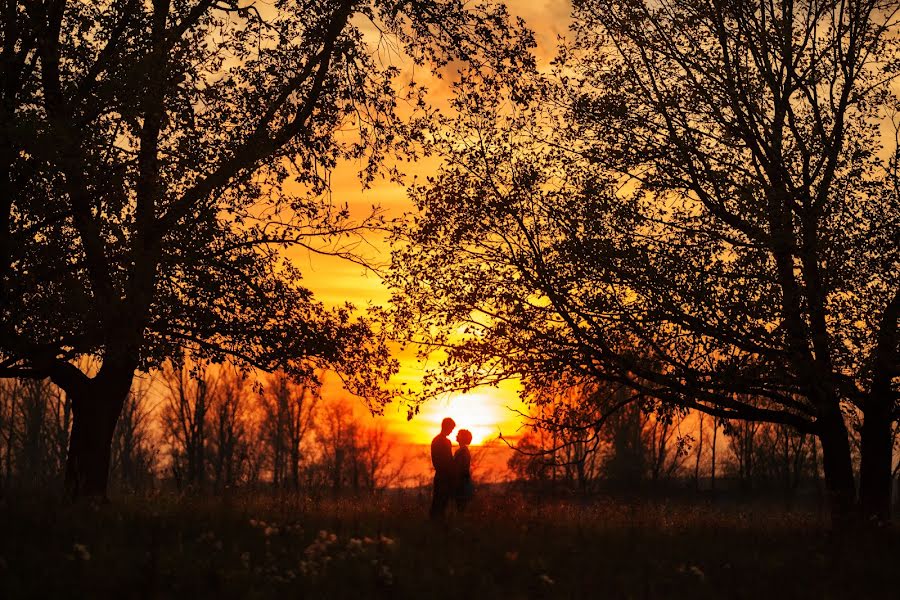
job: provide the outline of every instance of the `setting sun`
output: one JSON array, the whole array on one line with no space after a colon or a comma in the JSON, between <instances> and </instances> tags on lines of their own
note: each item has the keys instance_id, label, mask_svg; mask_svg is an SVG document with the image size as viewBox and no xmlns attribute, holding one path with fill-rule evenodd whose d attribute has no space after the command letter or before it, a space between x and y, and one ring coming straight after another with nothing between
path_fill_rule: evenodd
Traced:
<instances>
[{"instance_id":1,"label":"setting sun","mask_svg":"<svg viewBox=\"0 0 900 600\"><path fill-rule=\"evenodd\" d=\"M472 445L479 445L491 438L496 437L498 424L507 417L500 413L500 408L490 399L477 394L467 394L455 398L448 403L446 411L457 422L457 430L468 429L473 435Z\"/></svg>"},{"instance_id":2,"label":"setting sun","mask_svg":"<svg viewBox=\"0 0 900 600\"><path fill-rule=\"evenodd\" d=\"M443 418L452 417L456 423L456 431L467 428L473 435L473 445L481 445L495 438L502 432L506 436L515 434L521 424L520 416L508 407L518 403L513 386L507 385L497 389L493 388L459 395L446 400L435 400L423 406L419 415L407 424L406 433L413 442L427 444L440 428L440 423ZM456 439L453 433L450 439Z\"/></svg>"}]
</instances>

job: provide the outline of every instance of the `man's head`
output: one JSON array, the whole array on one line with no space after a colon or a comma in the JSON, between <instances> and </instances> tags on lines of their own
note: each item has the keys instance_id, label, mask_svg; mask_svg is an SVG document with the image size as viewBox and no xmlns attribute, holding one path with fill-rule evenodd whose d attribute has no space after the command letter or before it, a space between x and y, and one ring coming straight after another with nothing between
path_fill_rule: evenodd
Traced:
<instances>
[{"instance_id":1,"label":"man's head","mask_svg":"<svg viewBox=\"0 0 900 600\"><path fill-rule=\"evenodd\" d=\"M441 426L441 431L442 435L448 435L452 432L456 425L453 419L448 417L443 419Z\"/></svg>"}]
</instances>

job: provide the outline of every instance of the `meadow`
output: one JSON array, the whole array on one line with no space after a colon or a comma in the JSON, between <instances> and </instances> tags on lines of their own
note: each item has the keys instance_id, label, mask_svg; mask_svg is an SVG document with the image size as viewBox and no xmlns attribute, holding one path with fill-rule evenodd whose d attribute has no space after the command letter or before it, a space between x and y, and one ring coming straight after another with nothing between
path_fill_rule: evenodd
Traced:
<instances>
[{"instance_id":1,"label":"meadow","mask_svg":"<svg viewBox=\"0 0 900 600\"><path fill-rule=\"evenodd\" d=\"M424 489L356 499L260 494L219 498L166 495L116 497L112 503L70 505L52 497L13 495L0 500L0 596L4 598L518 598L797 598L882 597L900 585L900 536L895 528L883 528L863 534L833 534L817 510L779 508L770 503L623 497L536 499L522 494L484 491L464 516L451 511L443 525L426 520L429 497Z\"/></svg>"}]
</instances>

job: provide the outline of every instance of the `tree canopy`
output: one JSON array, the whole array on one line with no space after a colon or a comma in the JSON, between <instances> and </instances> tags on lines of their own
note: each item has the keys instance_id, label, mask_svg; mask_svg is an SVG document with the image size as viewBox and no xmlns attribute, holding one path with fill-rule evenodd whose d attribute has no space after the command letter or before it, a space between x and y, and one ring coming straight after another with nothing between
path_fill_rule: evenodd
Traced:
<instances>
[{"instance_id":1,"label":"tree canopy","mask_svg":"<svg viewBox=\"0 0 900 600\"><path fill-rule=\"evenodd\" d=\"M329 193L329 175L340 161L357 162L363 186L387 171L385 156L415 156L416 131L430 115L420 83L401 76L401 60L433 68L461 59L488 69L511 68L520 40L503 7L434 0L404 2L291 0L272 5L223 0L114 0L92 3L52 0L9 4L2 14L2 102L0 108L0 285L0 377L50 377L75 399L72 455L87 438L108 439L135 369L149 369L186 348L207 359L230 357L250 367L303 371L326 366L342 374L350 389L376 401L385 398L380 386L395 368L378 331L347 307L327 309L304 287L299 269L284 259L283 250L292 246L354 258L346 237L384 224L378 211L358 222ZM71 361L84 354L100 358L97 373L81 373ZM80 415L103 413L101 431L82 434Z\"/></svg>"},{"instance_id":2,"label":"tree canopy","mask_svg":"<svg viewBox=\"0 0 900 600\"><path fill-rule=\"evenodd\" d=\"M576 2L572 38L562 46L551 73L513 80L473 75L459 84L453 120L436 142L446 160L438 175L412 191L420 211L395 254L398 316L412 327L414 340L446 349L447 357L430 379L434 389L473 386L519 375L529 396L540 400L543 389L606 380L628 386L637 397L651 397L720 417L784 423L822 438L826 473L837 504L848 508L855 493L844 414L859 412L879 449L863 456L863 490L877 478L882 515L890 492L891 423L898 418L898 312L900 308L900 199L897 194L897 144L887 132L898 102L891 85L897 75L897 2L817 1L780 4L689 0L650 2Z\"/></svg>"}]
</instances>

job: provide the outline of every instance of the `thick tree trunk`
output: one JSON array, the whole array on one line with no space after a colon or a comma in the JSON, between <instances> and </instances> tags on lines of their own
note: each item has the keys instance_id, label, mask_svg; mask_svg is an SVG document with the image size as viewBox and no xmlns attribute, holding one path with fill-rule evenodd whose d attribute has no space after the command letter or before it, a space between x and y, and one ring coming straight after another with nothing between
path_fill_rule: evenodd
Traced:
<instances>
[{"instance_id":1,"label":"thick tree trunk","mask_svg":"<svg viewBox=\"0 0 900 600\"><path fill-rule=\"evenodd\" d=\"M866 404L863 426L861 432L860 501L863 517L867 520L889 522L891 515L891 490L892 476L891 472L893 443L890 404L882 398L870 397Z\"/></svg>"},{"instance_id":2,"label":"thick tree trunk","mask_svg":"<svg viewBox=\"0 0 900 600\"><path fill-rule=\"evenodd\" d=\"M838 407L834 406L831 410L826 411L819 420L819 436L822 446L825 483L833 525L840 527L849 523L854 516L856 503L856 493L848 434L843 418Z\"/></svg>"},{"instance_id":3,"label":"thick tree trunk","mask_svg":"<svg viewBox=\"0 0 900 600\"><path fill-rule=\"evenodd\" d=\"M65 473L65 491L70 498L92 497L105 499L107 494L112 441L117 421L128 394L133 376L132 370L111 375L103 372L76 392L71 392L73 413L73 422Z\"/></svg>"},{"instance_id":4,"label":"thick tree trunk","mask_svg":"<svg viewBox=\"0 0 900 600\"><path fill-rule=\"evenodd\" d=\"M873 374L872 387L864 406L864 419L861 436L860 498L864 518L885 522L890 520L893 448L892 429L892 417L893 405L891 381L898 371L897 340L900 315L900 289L898 289L890 303L886 306L878 332L876 348L873 354Z\"/></svg>"},{"instance_id":5,"label":"thick tree trunk","mask_svg":"<svg viewBox=\"0 0 900 600\"><path fill-rule=\"evenodd\" d=\"M699 427L697 451L694 468L694 484L695 490L700 490L699 475L703 444L703 421L704 413L700 412L699 415Z\"/></svg>"},{"instance_id":6,"label":"thick tree trunk","mask_svg":"<svg viewBox=\"0 0 900 600\"><path fill-rule=\"evenodd\" d=\"M711 446L711 476L710 474L711 491L715 493L716 485L716 452L717 442L718 422L714 416L713 418L713 434Z\"/></svg>"}]
</instances>

